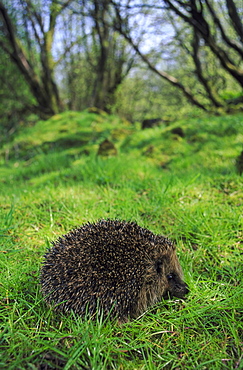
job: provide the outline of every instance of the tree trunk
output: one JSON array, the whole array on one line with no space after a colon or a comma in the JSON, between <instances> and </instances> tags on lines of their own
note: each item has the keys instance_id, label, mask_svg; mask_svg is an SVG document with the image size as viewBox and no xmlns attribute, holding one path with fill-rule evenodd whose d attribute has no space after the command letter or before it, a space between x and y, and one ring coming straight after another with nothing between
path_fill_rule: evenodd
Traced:
<instances>
[{"instance_id":1,"label":"tree trunk","mask_svg":"<svg viewBox=\"0 0 243 370\"><path fill-rule=\"evenodd\" d=\"M209 79L204 76L203 70L200 59L199 54L199 50L200 38L197 31L194 30L194 35L192 43L192 47L193 51L192 55L194 63L196 68L196 72L198 79L204 87L205 90L209 99L215 107L220 108L218 107L223 107L223 105L220 101L219 97L214 88L211 84Z\"/></svg>"},{"instance_id":2,"label":"tree trunk","mask_svg":"<svg viewBox=\"0 0 243 370\"><path fill-rule=\"evenodd\" d=\"M98 45L98 54L96 69L96 75L97 75L93 92L93 97L92 101L94 106L105 111L109 112L111 106L113 102L115 91L128 73L132 66L133 62L128 62L125 74L123 71L124 64L126 63L126 58L124 58L125 52L125 47L120 45L119 40L114 30L111 25L113 22L116 23L116 18L114 14L110 15L109 8L111 4L111 0L94 0L94 11L92 15L95 25L95 31L98 37L99 42ZM118 49L120 51L116 61L116 55Z\"/></svg>"},{"instance_id":3,"label":"tree trunk","mask_svg":"<svg viewBox=\"0 0 243 370\"><path fill-rule=\"evenodd\" d=\"M50 29L44 33L42 20L38 14L33 11L32 5L29 1L25 3L28 17L29 16L32 22L37 41L40 47L41 53L41 72L37 74L33 65L19 39L14 25L5 7L1 1L0 4L0 18L2 19L4 36L1 37L0 41L0 45L4 51L8 54L11 59L16 65L24 77L37 103L33 107L33 109L41 118L45 119L61 111L62 107L58 92L57 86L54 80L54 64L52 58L51 51L55 22L50 22ZM36 26L33 22L34 18L38 21L38 25L43 31L43 40L40 39L36 31ZM49 17L54 19L52 12Z\"/></svg>"}]
</instances>

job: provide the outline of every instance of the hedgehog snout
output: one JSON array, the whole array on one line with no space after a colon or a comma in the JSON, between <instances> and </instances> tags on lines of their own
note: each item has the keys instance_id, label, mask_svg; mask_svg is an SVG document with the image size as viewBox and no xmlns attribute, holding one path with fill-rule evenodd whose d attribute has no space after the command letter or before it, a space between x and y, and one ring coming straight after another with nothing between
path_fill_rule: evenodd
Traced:
<instances>
[{"instance_id":1,"label":"hedgehog snout","mask_svg":"<svg viewBox=\"0 0 243 370\"><path fill-rule=\"evenodd\" d=\"M170 296L179 297L177 298L182 298L189 293L189 288L187 284L178 276L175 274L170 274L166 276L169 284L169 287L168 292Z\"/></svg>"},{"instance_id":2,"label":"hedgehog snout","mask_svg":"<svg viewBox=\"0 0 243 370\"><path fill-rule=\"evenodd\" d=\"M179 284L175 284L174 288L173 288L171 293L172 293L173 296L180 298L185 298L183 297L189 293L189 289L187 284L183 282L184 283Z\"/></svg>"}]
</instances>

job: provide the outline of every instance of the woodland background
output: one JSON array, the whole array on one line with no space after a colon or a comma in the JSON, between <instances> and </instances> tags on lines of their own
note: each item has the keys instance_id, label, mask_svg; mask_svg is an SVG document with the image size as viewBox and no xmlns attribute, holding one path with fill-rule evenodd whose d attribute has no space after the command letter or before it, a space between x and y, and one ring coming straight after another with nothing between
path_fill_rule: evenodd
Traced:
<instances>
[{"instance_id":1,"label":"woodland background","mask_svg":"<svg viewBox=\"0 0 243 370\"><path fill-rule=\"evenodd\" d=\"M31 113L43 119L66 110L80 111L88 107L95 107L118 115L132 122L157 117L170 120L185 115L197 115L201 112L230 112L242 108L243 64L243 9L241 0L190 0L186 1L170 0L126 0L122 1L110 0L6 0L0 2L0 101L1 127L5 133L17 126Z\"/></svg>"},{"instance_id":2,"label":"woodland background","mask_svg":"<svg viewBox=\"0 0 243 370\"><path fill-rule=\"evenodd\" d=\"M243 15L242 0L86 0L5 0L0 2L0 369L13 370L161 370L243 370L243 211L243 92ZM75 227L102 218L130 220L158 234L165 235L177 245L177 252L190 292L185 300L162 300L138 318L122 325L101 317L77 317L72 313L60 314L44 302L39 279L43 256L54 241Z\"/></svg>"}]
</instances>

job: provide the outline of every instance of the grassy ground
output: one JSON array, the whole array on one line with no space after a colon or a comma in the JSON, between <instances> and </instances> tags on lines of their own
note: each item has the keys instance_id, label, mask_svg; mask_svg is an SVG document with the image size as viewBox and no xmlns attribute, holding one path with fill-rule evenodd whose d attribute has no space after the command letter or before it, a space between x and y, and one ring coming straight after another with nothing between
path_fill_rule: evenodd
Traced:
<instances>
[{"instance_id":1,"label":"grassy ground","mask_svg":"<svg viewBox=\"0 0 243 370\"><path fill-rule=\"evenodd\" d=\"M243 199L242 177L237 174L235 167L235 158L241 153L243 142L243 116L209 117L174 123L168 126L141 131L138 125L133 126L113 116L71 112L62 114L21 131L2 147L0 173L0 242L0 369L121 369L197 369L243 369L243 219L242 215ZM178 255L184 270L186 281L190 287L190 293L185 301L177 300L162 302L138 319L122 325L99 319L92 321L88 319L56 314L43 300L38 280L42 257L52 240L83 223L109 217L132 220L156 233L164 234L176 242L178 246ZM98 157L97 152L100 143L107 138L113 141L119 153L113 157ZM181 126L184 136L173 133L172 129Z\"/></svg>"}]
</instances>

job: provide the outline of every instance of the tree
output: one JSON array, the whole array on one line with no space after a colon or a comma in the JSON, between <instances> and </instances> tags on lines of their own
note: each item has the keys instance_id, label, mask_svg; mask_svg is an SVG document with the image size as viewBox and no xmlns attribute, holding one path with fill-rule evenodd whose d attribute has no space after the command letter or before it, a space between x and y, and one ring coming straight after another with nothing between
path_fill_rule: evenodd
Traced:
<instances>
[{"instance_id":1,"label":"tree","mask_svg":"<svg viewBox=\"0 0 243 370\"><path fill-rule=\"evenodd\" d=\"M34 104L34 100L27 84L19 70L17 68L15 64L11 63L7 54L0 49L0 124L0 141L6 140L8 133L13 133L19 124L19 122L23 120L25 116L29 114L32 104Z\"/></svg>"},{"instance_id":2,"label":"tree","mask_svg":"<svg viewBox=\"0 0 243 370\"><path fill-rule=\"evenodd\" d=\"M231 37L227 27L224 27L223 19L220 18L219 13L219 8L214 7L211 1L193 0L187 1L171 0L163 0L167 9L172 11L191 27L195 34L196 38L201 38L209 47L215 56L220 62L222 66L243 88L243 72L242 65L239 67L239 61L243 59L243 28L241 20L240 11L236 6L236 1L230 0L225 1L228 19L227 21L231 24L231 32L233 27L235 39ZM209 18L209 17L211 17L211 23Z\"/></svg>"},{"instance_id":3,"label":"tree","mask_svg":"<svg viewBox=\"0 0 243 370\"><path fill-rule=\"evenodd\" d=\"M119 31L128 41L149 69L181 91L193 105L205 110L209 110L213 107L217 108L226 106L220 95L220 88L224 79L225 84L234 80L239 92L242 87L242 78L243 74L242 65L242 29L240 19L240 11L233 0L217 1L213 7L212 2L197 0L184 1L168 0L161 0L154 4L149 1L134 2L130 1L126 4L114 1L113 3L120 20L116 26ZM146 32L156 36L155 41L156 47L144 52L144 46L138 45L131 21L132 16L136 17L135 9L139 14L149 12L151 30ZM124 25L122 15L125 8L130 10L130 23ZM166 58L173 50L175 58L166 64ZM165 28L169 36L161 35L161 41L157 41ZM221 7L225 9L222 17L221 13ZM183 77L182 68L186 71ZM193 83L193 75L196 79ZM187 66L191 65L190 71ZM160 60L158 56L160 52Z\"/></svg>"},{"instance_id":4,"label":"tree","mask_svg":"<svg viewBox=\"0 0 243 370\"><path fill-rule=\"evenodd\" d=\"M79 28L78 32L80 36L75 48L70 49L64 68L67 72L67 77L65 84L69 92L69 105L74 106L80 102L79 106L93 106L108 111L114 102L114 95L116 90L134 65L136 60L134 52L119 34L112 26L116 21L116 15L112 9L110 0L85 0L80 3L75 3L75 7L70 8L72 15L72 23L68 22L65 29L67 33L66 39L72 39L72 27ZM85 96L79 85L80 80L84 83L82 90L85 86Z\"/></svg>"},{"instance_id":5,"label":"tree","mask_svg":"<svg viewBox=\"0 0 243 370\"><path fill-rule=\"evenodd\" d=\"M54 34L57 18L70 2L70 0L61 5L56 4L53 0L39 5L29 0L21 0L8 8L0 1L0 9L1 29L0 46L9 56L18 68L24 77L37 103L32 107L41 117L45 118L59 112L62 108L62 104L60 99L57 85L54 76L55 64L52 53L52 49L54 40ZM13 13L14 5L17 7L18 17L14 18ZM24 31L24 35L20 35L19 28ZM41 11L44 7L45 12Z\"/></svg>"},{"instance_id":6,"label":"tree","mask_svg":"<svg viewBox=\"0 0 243 370\"><path fill-rule=\"evenodd\" d=\"M150 70L156 74L163 79L167 81L172 85L182 91L189 101L196 106L204 110L206 110L205 106L198 101L198 100L188 88L175 77L165 71L162 70L157 67L156 63L151 62L149 57L145 53L141 51L141 49L138 44L134 40L132 36L132 30L127 26L127 22L123 21L122 13L120 4L116 3L113 3L116 11L118 22L114 25L115 29L119 31L122 36L126 39Z\"/></svg>"},{"instance_id":7,"label":"tree","mask_svg":"<svg viewBox=\"0 0 243 370\"><path fill-rule=\"evenodd\" d=\"M15 64L26 81L35 99L35 103L30 107L44 119L59 112L67 106L72 109L78 109L90 106L108 110L114 99L114 92L133 66L133 52L129 58L127 44L115 30L109 25L115 14L110 11L110 0L86 0L79 2L72 0L41 0L37 2L33 0L11 0L0 3L0 48L10 57L11 61ZM80 100L78 96L82 91ZM79 101L83 100L81 106ZM62 72L61 77L58 72ZM84 90L86 95L84 100Z\"/></svg>"}]
</instances>

